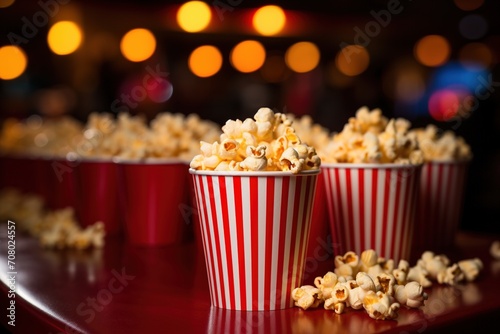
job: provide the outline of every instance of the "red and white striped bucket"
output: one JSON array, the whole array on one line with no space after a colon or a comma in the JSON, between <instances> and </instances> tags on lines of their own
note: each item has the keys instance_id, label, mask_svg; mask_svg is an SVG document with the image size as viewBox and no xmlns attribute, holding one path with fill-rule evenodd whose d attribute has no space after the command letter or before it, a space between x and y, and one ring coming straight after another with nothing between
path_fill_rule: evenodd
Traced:
<instances>
[{"instance_id":1,"label":"red and white striped bucket","mask_svg":"<svg viewBox=\"0 0 500 334\"><path fill-rule=\"evenodd\" d=\"M415 252L420 253L427 250L436 251L443 251L454 246L455 238L459 228L460 218L462 211L464 192L468 162L464 161L462 162L433 162L425 163L422 169L419 193L415 235L414 238Z\"/></svg>"},{"instance_id":2,"label":"red and white striped bucket","mask_svg":"<svg viewBox=\"0 0 500 334\"><path fill-rule=\"evenodd\" d=\"M353 251L359 254L367 249L373 249L381 256L387 259L393 259L397 262L401 259L408 260L411 252L417 192L421 169L421 165L379 164L330 164L324 163L321 167L325 183L326 194L329 212L330 225L335 255L342 255L348 251Z\"/></svg>"},{"instance_id":3,"label":"red and white striped bucket","mask_svg":"<svg viewBox=\"0 0 500 334\"><path fill-rule=\"evenodd\" d=\"M220 308L249 311L282 309L292 307L291 290L301 285L311 220L312 207L319 170L294 174L287 172L227 172L199 171L191 169L199 213L199 220L209 284L212 305Z\"/></svg>"}]
</instances>

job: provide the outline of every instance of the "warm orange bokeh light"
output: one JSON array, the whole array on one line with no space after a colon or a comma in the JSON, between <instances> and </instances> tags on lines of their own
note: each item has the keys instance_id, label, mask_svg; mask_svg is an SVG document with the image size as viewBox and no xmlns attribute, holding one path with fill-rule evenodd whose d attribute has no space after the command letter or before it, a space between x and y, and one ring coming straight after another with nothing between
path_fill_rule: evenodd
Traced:
<instances>
[{"instance_id":1,"label":"warm orange bokeh light","mask_svg":"<svg viewBox=\"0 0 500 334\"><path fill-rule=\"evenodd\" d=\"M82 31L80 27L75 23L71 21L61 21L54 24L50 29L48 33L47 40L49 46L52 51L53 52L58 55L67 55L72 53L78 49L81 44L83 37Z\"/></svg>"},{"instance_id":2,"label":"warm orange bokeh light","mask_svg":"<svg viewBox=\"0 0 500 334\"><path fill-rule=\"evenodd\" d=\"M484 0L454 0L456 6L462 10L467 11L471 11L476 9L482 6L484 2Z\"/></svg>"},{"instance_id":3,"label":"warm orange bokeh light","mask_svg":"<svg viewBox=\"0 0 500 334\"><path fill-rule=\"evenodd\" d=\"M450 53L450 46L448 42L444 37L437 35L429 35L422 38L415 44L414 53L415 58L422 64L427 66L434 67L442 65L449 59Z\"/></svg>"},{"instance_id":4,"label":"warm orange bokeh light","mask_svg":"<svg viewBox=\"0 0 500 334\"><path fill-rule=\"evenodd\" d=\"M188 64L190 69L195 75L203 78L213 76L219 71L222 66L222 62L223 58L221 53L216 47L208 45L204 45L197 48L193 51L189 57Z\"/></svg>"},{"instance_id":5,"label":"warm orange bokeh light","mask_svg":"<svg viewBox=\"0 0 500 334\"><path fill-rule=\"evenodd\" d=\"M459 53L459 59L464 65L471 64L479 64L488 67L492 65L494 56L492 50L486 45L482 43L469 43L462 47Z\"/></svg>"},{"instance_id":6,"label":"warm orange bokeh light","mask_svg":"<svg viewBox=\"0 0 500 334\"><path fill-rule=\"evenodd\" d=\"M129 60L133 62L138 62L143 61L151 57L155 51L156 47L156 40L152 32L146 29L141 28L137 28L129 31L123 37L120 44L120 49L124 57Z\"/></svg>"},{"instance_id":7,"label":"warm orange bokeh light","mask_svg":"<svg viewBox=\"0 0 500 334\"><path fill-rule=\"evenodd\" d=\"M8 45L0 48L0 79L5 80L9 80L14 79L20 76L25 70L27 66L27 58L25 54L22 49L17 46Z\"/></svg>"},{"instance_id":8,"label":"warm orange bokeh light","mask_svg":"<svg viewBox=\"0 0 500 334\"><path fill-rule=\"evenodd\" d=\"M230 59L232 66L239 71L244 73L248 73L253 72L259 69L263 64L266 56L266 52L263 46L260 42L252 40L249 40L238 43L232 50L230 55Z\"/></svg>"},{"instance_id":9,"label":"warm orange bokeh light","mask_svg":"<svg viewBox=\"0 0 500 334\"><path fill-rule=\"evenodd\" d=\"M366 70L369 66L370 58L368 51L363 46L359 45L348 45L338 52L336 56L335 61L337 67L339 71L345 75L350 76L355 76L360 74Z\"/></svg>"},{"instance_id":10,"label":"warm orange bokeh light","mask_svg":"<svg viewBox=\"0 0 500 334\"><path fill-rule=\"evenodd\" d=\"M296 72L301 73L305 73L310 71L317 67L319 63L320 57L320 52L318 48L314 43L308 42L298 42L289 47L285 55L285 61L289 68Z\"/></svg>"},{"instance_id":11,"label":"warm orange bokeh light","mask_svg":"<svg viewBox=\"0 0 500 334\"><path fill-rule=\"evenodd\" d=\"M211 20L212 14L209 6L207 3L200 1L190 1L183 4L179 9L177 13L177 21L179 25L184 31L189 32L198 32L204 30L209 24Z\"/></svg>"},{"instance_id":12,"label":"warm orange bokeh light","mask_svg":"<svg viewBox=\"0 0 500 334\"><path fill-rule=\"evenodd\" d=\"M12 5L15 1L16 0L0 0L0 8L6 8Z\"/></svg>"},{"instance_id":13,"label":"warm orange bokeh light","mask_svg":"<svg viewBox=\"0 0 500 334\"><path fill-rule=\"evenodd\" d=\"M268 5L260 8L255 12L252 23L256 31L262 35L269 36L275 35L279 33L284 27L286 22L286 17L285 13L281 7L274 5Z\"/></svg>"}]
</instances>

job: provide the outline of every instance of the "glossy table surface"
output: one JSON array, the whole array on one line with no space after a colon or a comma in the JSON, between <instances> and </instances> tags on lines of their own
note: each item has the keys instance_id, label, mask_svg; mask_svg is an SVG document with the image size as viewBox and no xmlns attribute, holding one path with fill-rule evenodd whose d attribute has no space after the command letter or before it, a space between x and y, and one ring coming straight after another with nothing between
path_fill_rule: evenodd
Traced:
<instances>
[{"instance_id":1,"label":"glossy table surface","mask_svg":"<svg viewBox=\"0 0 500 334\"><path fill-rule=\"evenodd\" d=\"M398 319L393 321L372 320L364 310L352 311L339 315L321 308L304 311L298 308L275 311L255 312L230 311L211 307L203 254L194 241L184 244L157 248L135 247L118 237L107 240L105 248L80 252L69 250L43 250L31 236L16 235L16 327L7 326L6 314L1 316L3 326L15 333L231 333L377 333L385 332L402 333L410 332L427 333L447 331L464 332L490 327L496 323L485 321L500 317L500 261L493 260L489 253L490 244L499 237L461 233L457 238L457 247L445 253L452 261L476 257L483 261L485 267L476 281L454 287L442 286L436 283L427 290L429 297L425 306L418 310L401 308ZM1 224L0 284L2 309L4 313L8 304L6 228ZM312 284L315 275L322 275L333 268L333 257L317 261L314 271L309 271L304 284Z\"/></svg>"}]
</instances>

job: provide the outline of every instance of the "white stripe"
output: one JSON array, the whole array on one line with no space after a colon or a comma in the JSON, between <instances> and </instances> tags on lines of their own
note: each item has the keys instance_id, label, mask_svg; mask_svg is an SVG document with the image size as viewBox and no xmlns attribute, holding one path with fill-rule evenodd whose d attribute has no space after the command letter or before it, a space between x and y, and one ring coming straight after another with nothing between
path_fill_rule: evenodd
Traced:
<instances>
[{"instance_id":1,"label":"white stripe","mask_svg":"<svg viewBox=\"0 0 500 334\"><path fill-rule=\"evenodd\" d=\"M341 205L340 212L341 218L335 223L342 224L344 230L344 234L342 235L340 240L344 241L345 245L344 249L347 251L353 249L354 245L351 244L350 234L350 230L353 222L349 221L349 217L348 212L349 208L347 204L347 187L351 186L347 184L346 175L346 170L342 168L343 169L339 169L339 184L341 191L340 199Z\"/></svg>"},{"instance_id":2,"label":"white stripe","mask_svg":"<svg viewBox=\"0 0 500 334\"><path fill-rule=\"evenodd\" d=\"M365 214L364 220L365 224L365 243L363 246L363 251L369 249L373 249L374 245L371 245L370 242L372 231L371 231L372 197L373 195L371 189L372 183L372 179L373 169L364 169L363 173L364 175L364 198L365 210L364 214Z\"/></svg>"},{"instance_id":3,"label":"white stripe","mask_svg":"<svg viewBox=\"0 0 500 334\"><path fill-rule=\"evenodd\" d=\"M351 183L350 185L351 189L351 193L352 217L353 221L351 223L354 228L353 233L354 231L354 246L353 250L359 255L364 249L361 249L360 216L360 202L359 197L360 199L359 186L359 178L358 173L356 169L351 169L350 173L351 177Z\"/></svg>"},{"instance_id":4,"label":"white stripe","mask_svg":"<svg viewBox=\"0 0 500 334\"><path fill-rule=\"evenodd\" d=\"M284 263L282 275L282 287L285 288L288 282L288 271L290 256L290 249L291 235L293 216L293 212L295 191L295 187L292 182L290 182L289 191L286 205L287 210L285 239L284 260L283 258ZM280 291L281 308L286 308L286 295L290 292L283 288L281 292Z\"/></svg>"},{"instance_id":5,"label":"white stripe","mask_svg":"<svg viewBox=\"0 0 500 334\"><path fill-rule=\"evenodd\" d=\"M264 309L264 304L268 297L264 295L264 287L265 281L267 281L269 277L269 273L266 272L265 263L267 251L266 246L266 232L267 226L266 217L267 205L274 205L274 203L267 203L267 179L264 177L259 177L258 180L259 190L258 199L259 203L258 207L259 211L258 220L258 267L260 271L258 282L258 298L259 302L258 305L259 309Z\"/></svg>"},{"instance_id":6,"label":"white stripe","mask_svg":"<svg viewBox=\"0 0 500 334\"><path fill-rule=\"evenodd\" d=\"M266 296L266 298L269 298L270 304L270 309L274 309L277 302L276 300L277 284L277 271L279 252L279 239L280 229L281 209L282 177L275 178L274 191L274 197L273 224L272 238L271 259L271 270L270 277L272 278L270 286L270 296Z\"/></svg>"},{"instance_id":7,"label":"white stripe","mask_svg":"<svg viewBox=\"0 0 500 334\"><path fill-rule=\"evenodd\" d=\"M378 177L377 182L376 189L372 189L372 196L376 196L377 200L376 202L377 207L376 220L375 224L376 228L375 235L376 235L374 248L381 257L382 255L378 252L380 252L382 240L382 227L385 223L383 220L383 214L385 191L384 191L386 179L385 172L379 169L378 173Z\"/></svg>"},{"instance_id":8,"label":"white stripe","mask_svg":"<svg viewBox=\"0 0 500 334\"><path fill-rule=\"evenodd\" d=\"M236 217L236 213L235 208L236 207L235 194L236 193L234 189L233 177L226 177L226 191L228 212L229 222L229 230L231 243L231 247L233 270L233 277L228 279L233 280L235 294L235 302L234 309L240 309L242 308L240 295L239 291L241 291L240 283L240 275L238 251L237 224L239 224L234 217Z\"/></svg>"},{"instance_id":9,"label":"white stripe","mask_svg":"<svg viewBox=\"0 0 500 334\"><path fill-rule=\"evenodd\" d=\"M301 245L303 245L304 237L301 232L302 226L306 223L304 220L304 207L306 199L305 198L307 177L302 177L298 178L296 177L292 177L292 182L297 190L295 191L300 191L299 203L295 203L295 205L299 205L298 216L298 222L297 226L292 226L296 229L295 248L293 258L294 259L293 266L293 273L291 285L292 289L295 288L297 283L296 280L297 271L299 264L301 253L298 251L301 250Z\"/></svg>"},{"instance_id":10,"label":"white stripe","mask_svg":"<svg viewBox=\"0 0 500 334\"><path fill-rule=\"evenodd\" d=\"M395 249L394 260L397 265L400 259L403 259L402 255L399 250L403 241L406 240L410 240L411 235L405 235L403 230L403 226L405 222L403 215L403 211L405 206L406 198L406 190L412 176L410 175L415 171L405 171L402 177L400 184L400 199L398 209L398 215L395 222L396 234L396 238L394 248Z\"/></svg>"},{"instance_id":11,"label":"white stripe","mask_svg":"<svg viewBox=\"0 0 500 334\"><path fill-rule=\"evenodd\" d=\"M395 169L390 172L389 186L388 190L389 190L389 203L387 214L387 222L384 223L387 225L385 240L385 254L381 255L387 259L391 259L393 254L390 253L390 250L395 240L392 239L393 232L394 226L394 215L396 196L398 186L399 187L398 183L400 182L400 175L398 175L398 171L399 170Z\"/></svg>"},{"instance_id":12,"label":"white stripe","mask_svg":"<svg viewBox=\"0 0 500 334\"><path fill-rule=\"evenodd\" d=\"M247 302L246 309L249 310L252 308L252 275L253 277L252 268L252 255L251 232L251 224L250 211L251 209L249 205L250 201L250 190L249 177L241 177L241 181L242 207L242 213L243 234L244 243L243 247L245 256L246 287L245 291L247 298Z\"/></svg>"}]
</instances>

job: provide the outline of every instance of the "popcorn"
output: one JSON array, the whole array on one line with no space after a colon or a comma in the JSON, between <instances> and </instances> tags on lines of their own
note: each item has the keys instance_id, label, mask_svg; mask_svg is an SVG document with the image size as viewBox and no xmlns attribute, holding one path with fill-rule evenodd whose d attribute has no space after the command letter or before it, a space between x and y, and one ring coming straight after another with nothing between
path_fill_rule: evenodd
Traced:
<instances>
[{"instance_id":1,"label":"popcorn","mask_svg":"<svg viewBox=\"0 0 500 334\"><path fill-rule=\"evenodd\" d=\"M322 301L317 296L320 290L310 285L306 285L299 288L295 288L292 292L292 298L295 302L295 305L300 307L305 310L310 307L317 307Z\"/></svg>"},{"instance_id":2,"label":"popcorn","mask_svg":"<svg viewBox=\"0 0 500 334\"><path fill-rule=\"evenodd\" d=\"M97 222L83 229L80 226L74 216L74 209L70 207L53 211L45 211L43 200L39 196L28 194L22 194L18 191L14 189L3 189L0 193L0 218L15 220L20 230L27 232L32 236L38 239L42 247L62 249L67 248L72 248L81 250L92 247L97 248L103 247L105 235L104 226L103 222Z\"/></svg>"},{"instance_id":3,"label":"popcorn","mask_svg":"<svg viewBox=\"0 0 500 334\"><path fill-rule=\"evenodd\" d=\"M500 260L500 241L495 241L491 244L490 249L490 253L493 258L497 260Z\"/></svg>"},{"instance_id":4,"label":"popcorn","mask_svg":"<svg viewBox=\"0 0 500 334\"><path fill-rule=\"evenodd\" d=\"M385 259L378 256L375 250L367 249L359 256L351 251L346 253L342 256L338 255L334 258L335 272L329 271L322 277L315 277L314 286L306 286L305 291L310 291L307 303L296 303L295 305L304 309L318 306L324 302L324 308L341 315L348 308L355 310L364 309L372 319L388 320L397 318L400 307L419 308L424 305L429 296L423 289L432 285L431 279L441 284L454 285L464 281L470 282L476 279L483 267L481 260L477 258L463 260L450 265L449 259L444 255L436 255L430 251L424 252L414 268L410 266L407 260L401 260L396 268L392 259ZM292 293L296 295L300 288L295 288ZM354 272L356 278L352 279Z\"/></svg>"},{"instance_id":5,"label":"popcorn","mask_svg":"<svg viewBox=\"0 0 500 334\"><path fill-rule=\"evenodd\" d=\"M190 164L191 168L199 170L234 171L290 171L296 174L304 170L319 169L321 161L314 148L302 142L292 125L293 119L281 113L274 113L270 108L260 108L254 116L254 119L248 118L243 121L239 120L228 120L222 128L222 133L219 139L211 144L203 141L199 143L201 153L193 157Z\"/></svg>"},{"instance_id":6,"label":"popcorn","mask_svg":"<svg viewBox=\"0 0 500 334\"><path fill-rule=\"evenodd\" d=\"M375 109L371 111L366 107L361 107L356 113L356 117L351 117L340 133L335 133L328 144L323 146L318 150L319 154L323 161L334 163L386 163L419 164L423 163L423 157L422 153L419 149L417 140L415 135L409 132L411 125L409 121L401 118L389 120L383 116L380 109Z\"/></svg>"},{"instance_id":7,"label":"popcorn","mask_svg":"<svg viewBox=\"0 0 500 334\"><path fill-rule=\"evenodd\" d=\"M411 130L410 133L416 136L425 161L466 161L471 159L472 155L470 147L461 136L457 136L451 131L441 131L434 125L430 124L423 128L419 128Z\"/></svg>"}]
</instances>

